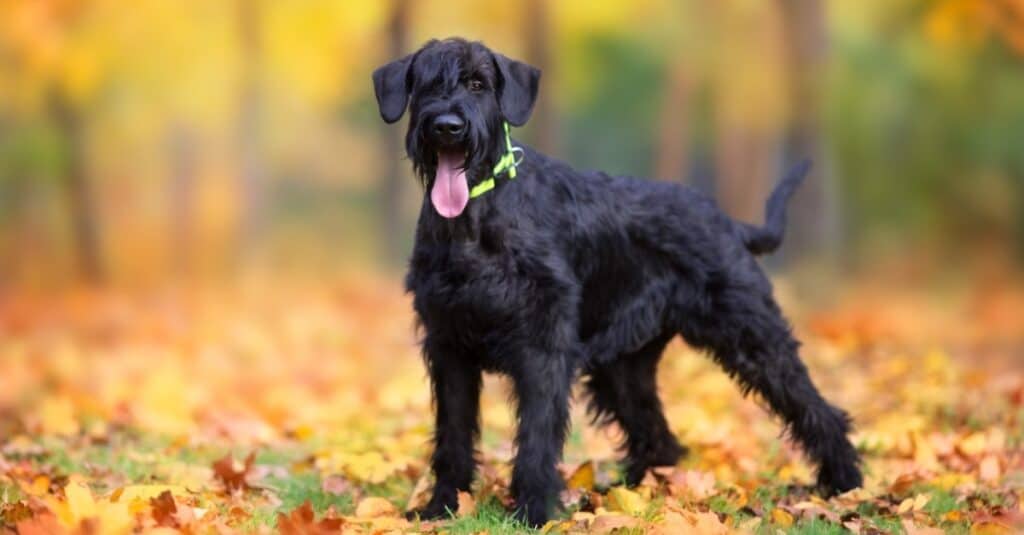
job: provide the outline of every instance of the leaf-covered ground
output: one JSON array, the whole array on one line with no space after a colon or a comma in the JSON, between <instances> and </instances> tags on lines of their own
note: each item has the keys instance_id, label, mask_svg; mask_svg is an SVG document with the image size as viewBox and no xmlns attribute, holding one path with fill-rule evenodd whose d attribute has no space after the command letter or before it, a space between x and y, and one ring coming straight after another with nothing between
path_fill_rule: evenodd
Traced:
<instances>
[{"instance_id":1,"label":"leaf-covered ground","mask_svg":"<svg viewBox=\"0 0 1024 535\"><path fill-rule=\"evenodd\" d=\"M524 531L505 514L513 424L504 380L488 378L484 396L480 478L448 522L406 522L402 513L423 503L430 486L425 464L432 421L428 388L415 345L409 304L396 280L355 277L333 284L248 284L232 290L176 292L76 292L58 297L0 294L0 532L38 533L218 532L383 532L510 533ZM1010 287L945 292L940 296L859 285L830 306L798 306L782 284L780 293L805 344L803 354L822 391L857 419L855 440L865 459L866 487L826 501L812 493L812 472L756 399L746 399L708 359L675 342L661 364L660 385L670 423L692 454L674 468L660 469L634 490L619 486L615 429L593 429L578 402L563 469L570 489L563 494L565 510L544 529L549 532L756 533L1011 533L1024 529L1024 294Z\"/></svg>"}]
</instances>

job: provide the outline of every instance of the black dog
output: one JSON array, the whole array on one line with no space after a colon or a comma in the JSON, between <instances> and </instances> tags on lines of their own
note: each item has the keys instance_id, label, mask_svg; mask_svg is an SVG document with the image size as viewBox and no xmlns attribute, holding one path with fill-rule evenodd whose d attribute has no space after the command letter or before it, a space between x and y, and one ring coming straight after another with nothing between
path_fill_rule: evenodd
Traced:
<instances>
[{"instance_id":1,"label":"black dog","mask_svg":"<svg viewBox=\"0 0 1024 535\"><path fill-rule=\"evenodd\" d=\"M475 469L474 443L479 433L479 397L483 370L510 375L518 402L517 448L511 485L518 515L532 525L545 523L563 483L556 469L567 432L571 383L583 374L597 421L616 421L626 432L625 480L636 485L650 466L674 465L686 451L669 430L656 390L656 367L665 345L678 334L695 347L705 349L747 392L755 391L767 401L818 468L818 483L826 493L844 491L861 485L858 454L847 438L850 418L821 398L798 355L798 344L774 300L771 285L753 256L774 250L781 243L785 203L809 169L805 162L782 181L767 202L767 225L758 227L733 221L702 194L676 184L578 171L508 138L508 127L526 123L538 92L539 70L488 50L482 43L452 39L428 42L420 51L377 69L372 76L382 119L393 124L410 108L406 151L426 189L406 283L424 332L423 349L437 408L432 468L437 478L433 497L420 515L435 518L457 508L457 492L470 489Z\"/></svg>"}]
</instances>

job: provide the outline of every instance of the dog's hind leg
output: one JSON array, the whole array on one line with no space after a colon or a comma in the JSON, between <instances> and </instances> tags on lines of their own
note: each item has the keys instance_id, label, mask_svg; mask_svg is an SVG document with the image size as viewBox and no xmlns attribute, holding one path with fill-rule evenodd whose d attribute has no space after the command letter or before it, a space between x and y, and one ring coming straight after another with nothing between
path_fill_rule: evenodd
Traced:
<instances>
[{"instance_id":1,"label":"dog's hind leg","mask_svg":"<svg viewBox=\"0 0 1024 535\"><path fill-rule=\"evenodd\" d=\"M671 336L660 336L633 353L622 355L608 363L599 365L587 371L588 378L585 385L590 397L588 408L597 423L617 422L626 434L624 446L626 453L624 463L626 483L631 486L639 484L648 469L653 466L672 466L687 452L672 433L663 414L662 405L657 393L656 375L658 361Z\"/></svg>"},{"instance_id":2,"label":"dog's hind leg","mask_svg":"<svg viewBox=\"0 0 1024 535\"><path fill-rule=\"evenodd\" d=\"M818 484L826 494L846 491L861 485L862 481L857 453L847 437L850 427L850 420L846 413L830 404L819 394L798 354L798 345L771 294L770 284L755 267L733 271L730 278L713 282L702 303L692 304L682 330L683 337L692 345L708 350L730 375L739 381L745 393L755 391L765 399L775 413L782 418L790 434L818 467Z\"/></svg>"}]
</instances>

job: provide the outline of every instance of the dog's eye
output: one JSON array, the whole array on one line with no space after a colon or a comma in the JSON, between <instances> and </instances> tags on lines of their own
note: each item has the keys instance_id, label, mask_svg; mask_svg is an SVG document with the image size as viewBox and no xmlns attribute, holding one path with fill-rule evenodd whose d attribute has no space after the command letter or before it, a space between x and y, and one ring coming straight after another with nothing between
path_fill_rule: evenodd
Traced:
<instances>
[{"instance_id":1,"label":"dog's eye","mask_svg":"<svg viewBox=\"0 0 1024 535\"><path fill-rule=\"evenodd\" d=\"M467 85L470 91L475 92L479 92L484 89L484 85L482 81L478 79L470 79Z\"/></svg>"}]
</instances>

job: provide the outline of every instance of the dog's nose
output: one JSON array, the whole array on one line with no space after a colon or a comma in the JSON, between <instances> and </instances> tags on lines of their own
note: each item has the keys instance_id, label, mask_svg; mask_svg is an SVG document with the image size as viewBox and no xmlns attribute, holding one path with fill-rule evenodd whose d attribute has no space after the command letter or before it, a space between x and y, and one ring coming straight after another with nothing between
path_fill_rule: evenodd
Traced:
<instances>
[{"instance_id":1,"label":"dog's nose","mask_svg":"<svg viewBox=\"0 0 1024 535\"><path fill-rule=\"evenodd\" d=\"M434 120L433 127L434 134L442 140L450 142L458 139L465 130L465 122L455 114L448 113L439 116Z\"/></svg>"}]
</instances>

